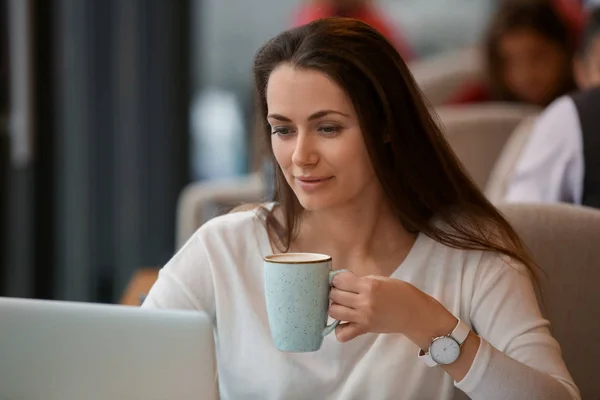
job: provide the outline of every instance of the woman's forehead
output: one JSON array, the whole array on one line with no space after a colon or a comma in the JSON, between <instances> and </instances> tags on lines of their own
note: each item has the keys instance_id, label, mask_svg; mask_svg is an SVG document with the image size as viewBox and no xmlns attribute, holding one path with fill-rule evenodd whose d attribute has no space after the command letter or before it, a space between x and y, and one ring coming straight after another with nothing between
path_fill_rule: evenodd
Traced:
<instances>
[{"instance_id":1,"label":"woman's forehead","mask_svg":"<svg viewBox=\"0 0 600 400\"><path fill-rule=\"evenodd\" d=\"M353 114L352 103L344 90L326 74L316 70L294 68L286 64L275 69L270 75L267 86L266 97L269 114L274 113L285 115L292 113L299 117L304 114L309 115L319 110L326 109L334 109L349 114Z\"/></svg>"}]
</instances>

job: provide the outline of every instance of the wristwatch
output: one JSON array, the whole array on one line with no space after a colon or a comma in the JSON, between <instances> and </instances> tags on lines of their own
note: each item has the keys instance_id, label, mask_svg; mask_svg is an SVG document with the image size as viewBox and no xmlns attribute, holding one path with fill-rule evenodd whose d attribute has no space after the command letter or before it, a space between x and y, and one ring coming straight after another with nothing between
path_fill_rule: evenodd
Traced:
<instances>
[{"instance_id":1,"label":"wristwatch","mask_svg":"<svg viewBox=\"0 0 600 400\"><path fill-rule=\"evenodd\" d=\"M418 355L418 357L424 361L427 366L432 367L451 364L459 358L462 345L469 335L470 329L465 323L458 319L458 323L452 332L447 335L434 338L431 343L426 353L420 349Z\"/></svg>"}]
</instances>

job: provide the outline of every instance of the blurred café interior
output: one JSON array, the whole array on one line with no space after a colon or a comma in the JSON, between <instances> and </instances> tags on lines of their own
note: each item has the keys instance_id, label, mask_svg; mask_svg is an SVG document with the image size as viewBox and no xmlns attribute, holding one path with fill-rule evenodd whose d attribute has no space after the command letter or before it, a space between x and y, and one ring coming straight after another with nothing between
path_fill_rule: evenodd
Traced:
<instances>
[{"instance_id":1,"label":"blurred caf\u00e9 interior","mask_svg":"<svg viewBox=\"0 0 600 400\"><path fill-rule=\"evenodd\" d=\"M584 150L585 190L562 180L570 161L562 161L551 139L537 140L536 161L522 160L529 153L534 134L544 128L536 123L564 97L600 86L600 17L598 1L536 0L551 5L553 14L529 15L501 4L519 0L381 0L368 2L370 12L353 12L358 0L124 0L0 0L0 296L114 304L138 305L155 281L158 271L204 222L242 203L268 200L272 195L271 175L274 167L265 161L255 134L252 61L259 46L279 32L327 16L319 3L339 3L335 15L361 18L385 34L403 56L458 158L475 183L519 231L548 276L559 276L545 291L561 293L547 296L547 306L569 309L554 322L559 342L574 340L571 332L599 332L600 230L600 162L600 135ZM582 353L570 354L566 343L565 360L584 394L600 389L578 360ZM574 318L590 327L562 326ZM526 166L539 160L536 170L523 171ZM584 312L597 315L582 322ZM581 121L582 129L595 123Z\"/></svg>"},{"instance_id":2,"label":"blurred caf\u00e9 interior","mask_svg":"<svg viewBox=\"0 0 600 400\"><path fill-rule=\"evenodd\" d=\"M265 169L253 139L252 59L259 46L279 31L292 27L302 16L302 1L181 0L173 2L158 0L58 1L2 0L1 44L2 234L1 295L97 302L119 302L133 274L141 268L162 266L197 226L230 204L261 199L268 190L258 178ZM493 11L495 1L445 0L438 3L407 0L387 0L378 3L397 36L410 45L414 73L432 105L442 105L463 90L455 86L477 81L482 73L475 48ZM501 109L499 120L503 133L535 111L520 107L514 111Z\"/></svg>"}]
</instances>

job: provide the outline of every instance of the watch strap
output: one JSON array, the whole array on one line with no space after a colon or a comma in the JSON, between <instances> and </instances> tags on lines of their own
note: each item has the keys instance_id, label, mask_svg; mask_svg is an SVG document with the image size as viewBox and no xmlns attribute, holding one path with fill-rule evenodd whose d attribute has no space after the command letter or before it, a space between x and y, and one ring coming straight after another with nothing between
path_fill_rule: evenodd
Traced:
<instances>
[{"instance_id":1,"label":"watch strap","mask_svg":"<svg viewBox=\"0 0 600 400\"><path fill-rule=\"evenodd\" d=\"M421 348L419 351L418 358L424 362L428 367L435 367L439 365L436 361L435 362L428 352L426 354Z\"/></svg>"},{"instance_id":2,"label":"watch strap","mask_svg":"<svg viewBox=\"0 0 600 400\"><path fill-rule=\"evenodd\" d=\"M458 322L456 326L450 335L457 343L461 346L467 338L469 334L471 329L464 322L459 319L458 318Z\"/></svg>"}]
</instances>

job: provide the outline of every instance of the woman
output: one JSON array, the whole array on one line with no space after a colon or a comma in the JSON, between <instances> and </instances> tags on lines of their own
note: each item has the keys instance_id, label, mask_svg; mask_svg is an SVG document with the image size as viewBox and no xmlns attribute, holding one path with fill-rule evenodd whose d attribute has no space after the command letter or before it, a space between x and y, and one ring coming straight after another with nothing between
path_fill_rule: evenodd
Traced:
<instances>
[{"instance_id":1,"label":"woman","mask_svg":"<svg viewBox=\"0 0 600 400\"><path fill-rule=\"evenodd\" d=\"M466 176L432 118L407 67L395 49L380 33L362 22L346 19L324 19L280 34L262 47L255 58L254 73L261 119L272 157L276 162L276 203L253 211L236 212L206 223L162 270L144 305L148 307L200 309L208 313L215 323L221 397L229 399L451 399L455 385L474 399L533 399L551 393L558 399L578 399L578 392L562 360L558 344L548 332L548 323L540 314L530 275L532 264L515 232ZM320 252L333 256L334 269L350 269L333 278L331 317L345 321L317 352L301 354L277 352L270 337L263 290L262 259L271 252ZM466 335L457 358L446 364L433 367L429 350L433 338L448 334L466 324Z\"/></svg>"},{"instance_id":2,"label":"woman","mask_svg":"<svg viewBox=\"0 0 600 400\"><path fill-rule=\"evenodd\" d=\"M545 107L558 97L567 93L575 88L572 67L572 60L584 22L582 9L573 2L568 3L563 0L503 0L491 21L485 40L484 59L489 86L476 82L466 85L450 99L450 103L463 103L489 100L519 102Z\"/></svg>"}]
</instances>

